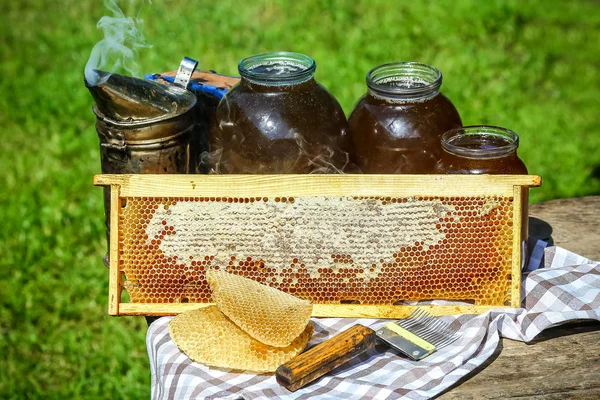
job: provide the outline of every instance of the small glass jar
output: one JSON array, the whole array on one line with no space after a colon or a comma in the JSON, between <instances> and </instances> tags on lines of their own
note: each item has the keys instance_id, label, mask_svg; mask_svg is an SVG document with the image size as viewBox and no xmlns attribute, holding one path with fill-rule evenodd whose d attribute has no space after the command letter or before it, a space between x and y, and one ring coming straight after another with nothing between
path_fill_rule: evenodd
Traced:
<instances>
[{"instance_id":1,"label":"small glass jar","mask_svg":"<svg viewBox=\"0 0 600 400\"><path fill-rule=\"evenodd\" d=\"M313 77L316 67L315 60L302 54L286 52L257 54L246 58L239 63L240 83L230 90L218 105L210 139L210 164L214 173L276 174L285 173L334 173L344 171L348 166L352 151L352 144L345 115L339 103L324 87L317 83Z\"/></svg>"},{"instance_id":2,"label":"small glass jar","mask_svg":"<svg viewBox=\"0 0 600 400\"><path fill-rule=\"evenodd\" d=\"M455 107L440 91L442 80L442 73L433 66L412 62L400 62L381 65L368 72L366 79L368 91L358 102L349 118L349 123L356 154L356 164L365 173L376 173L385 174L392 173L407 174L432 173L442 152L440 144L441 135L450 129L462 126L461 118Z\"/></svg>"},{"instance_id":3,"label":"small glass jar","mask_svg":"<svg viewBox=\"0 0 600 400\"><path fill-rule=\"evenodd\" d=\"M436 173L445 174L528 174L527 168L517 154L519 139L518 135L513 131L503 128L491 126L469 126L462 128L454 129L444 133L441 139L441 144L444 152L436 167Z\"/></svg>"}]
</instances>

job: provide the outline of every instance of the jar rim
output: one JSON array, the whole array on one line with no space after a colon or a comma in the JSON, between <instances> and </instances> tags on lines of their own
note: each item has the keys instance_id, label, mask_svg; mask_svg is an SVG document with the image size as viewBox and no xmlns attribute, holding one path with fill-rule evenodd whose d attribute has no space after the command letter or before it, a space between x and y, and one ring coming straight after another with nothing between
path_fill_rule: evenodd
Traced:
<instances>
[{"instance_id":1,"label":"jar rim","mask_svg":"<svg viewBox=\"0 0 600 400\"><path fill-rule=\"evenodd\" d=\"M285 85L301 83L306 81L313 77L316 69L316 62L309 56L299 53L283 51L261 53L249 56L241 60L238 65L238 70L242 78L257 83L271 85ZM258 66L273 65L273 70L269 71L257 70Z\"/></svg>"},{"instance_id":2,"label":"jar rim","mask_svg":"<svg viewBox=\"0 0 600 400\"><path fill-rule=\"evenodd\" d=\"M366 81L368 88L378 95L385 97L404 99L414 99L431 98L438 94L442 83L443 77L441 71L434 66L418 62L393 62L380 65L371 69L366 76ZM399 85L390 83L399 82L407 82L410 84Z\"/></svg>"},{"instance_id":3,"label":"jar rim","mask_svg":"<svg viewBox=\"0 0 600 400\"><path fill-rule=\"evenodd\" d=\"M519 136L513 131L509 129L496 126L484 125L473 125L452 129L444 133L441 138L441 144L443 149L448 152L455 155L468 158L483 159L499 158L504 157L517 150L519 143ZM466 135L471 136L490 137L490 136L504 139L506 143L505 145L486 148L470 148L462 146L456 142L465 137Z\"/></svg>"}]
</instances>

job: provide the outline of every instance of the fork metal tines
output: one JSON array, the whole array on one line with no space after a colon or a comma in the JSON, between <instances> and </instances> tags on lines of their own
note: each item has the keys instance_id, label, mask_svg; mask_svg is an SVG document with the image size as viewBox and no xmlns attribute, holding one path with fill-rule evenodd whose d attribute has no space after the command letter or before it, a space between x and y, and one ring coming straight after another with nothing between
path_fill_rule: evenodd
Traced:
<instances>
[{"instance_id":1,"label":"fork metal tines","mask_svg":"<svg viewBox=\"0 0 600 400\"><path fill-rule=\"evenodd\" d=\"M459 336L457 331L453 330L448 322L445 322L436 317L435 317L425 310L420 308L413 311L409 316L404 319L397 321L398 325L425 340L433 345L438 349L443 347L455 341Z\"/></svg>"}]
</instances>

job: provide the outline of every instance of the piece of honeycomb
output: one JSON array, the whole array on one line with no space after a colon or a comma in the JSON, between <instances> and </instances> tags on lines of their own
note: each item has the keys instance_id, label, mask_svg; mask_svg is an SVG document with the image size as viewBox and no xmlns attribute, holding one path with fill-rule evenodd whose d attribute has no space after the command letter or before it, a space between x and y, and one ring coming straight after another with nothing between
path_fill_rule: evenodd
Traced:
<instances>
[{"instance_id":1,"label":"piece of honeycomb","mask_svg":"<svg viewBox=\"0 0 600 400\"><path fill-rule=\"evenodd\" d=\"M228 318L215 306L210 306L199 309L182 313L173 318L169 323L169 332L176 345L191 359L206 365L223 368L228 368L258 372L273 372L282 364L288 361L304 349L312 335L314 328L313 324L308 324L298 337L288 347L276 347L265 345L250 336Z\"/></svg>"},{"instance_id":2,"label":"piece of honeycomb","mask_svg":"<svg viewBox=\"0 0 600 400\"><path fill-rule=\"evenodd\" d=\"M225 197L123 198L119 214L119 266L126 276L124 285L134 303L211 302L211 291L206 279L206 270L222 270L251 279L317 304L345 304L389 305L409 300L445 299L470 302L479 305L505 305L510 299L513 241L513 197L476 196L472 197L262 197L240 198Z\"/></svg>"},{"instance_id":3,"label":"piece of honeycomb","mask_svg":"<svg viewBox=\"0 0 600 400\"><path fill-rule=\"evenodd\" d=\"M221 271L209 270L206 274L212 293L212 298L220 311L251 336L261 342L271 346L282 347L289 346L292 341L299 336L309 322L312 311L312 305L308 301L300 299L281 291L240 276ZM265 305L257 308L257 304Z\"/></svg>"}]
</instances>

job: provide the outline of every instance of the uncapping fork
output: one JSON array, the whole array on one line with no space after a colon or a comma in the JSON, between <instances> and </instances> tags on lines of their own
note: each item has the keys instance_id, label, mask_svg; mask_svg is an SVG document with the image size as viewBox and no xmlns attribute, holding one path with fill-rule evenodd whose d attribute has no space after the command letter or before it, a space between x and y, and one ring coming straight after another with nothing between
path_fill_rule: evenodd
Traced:
<instances>
[{"instance_id":1,"label":"uncapping fork","mask_svg":"<svg viewBox=\"0 0 600 400\"><path fill-rule=\"evenodd\" d=\"M459 337L458 333L450 328L448 323L443 322L421 309L417 309L406 318L397 322L391 322L376 331L363 325L358 324L299 355L279 367L276 371L276 380L290 391L295 391L330 371L372 348L376 344L377 338L414 360L420 360L431 354L437 349L441 348L453 342Z\"/></svg>"}]
</instances>

